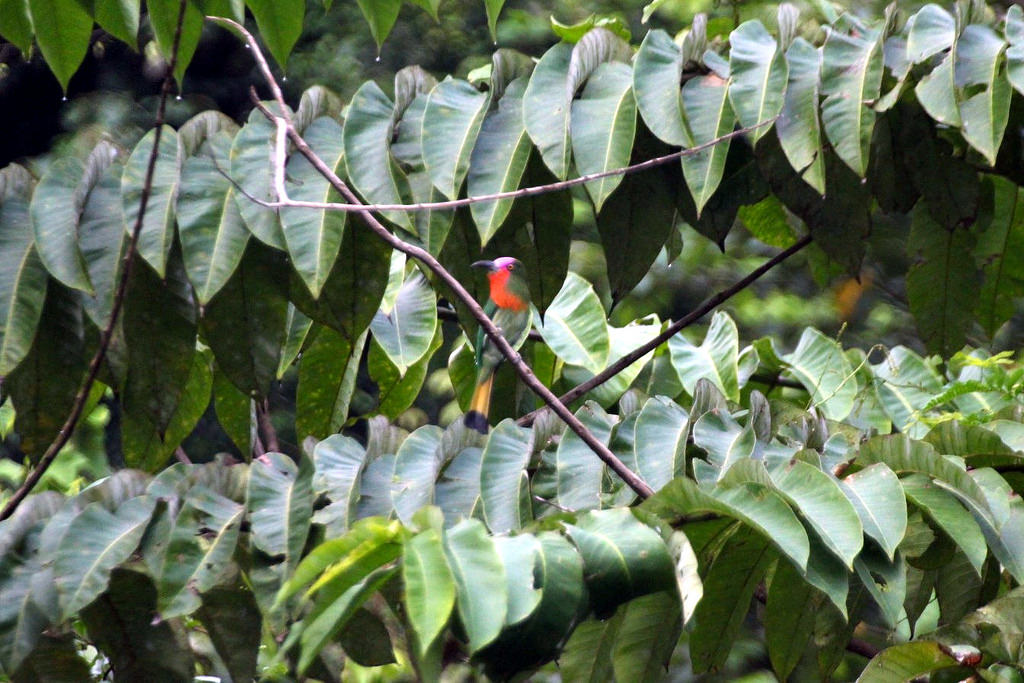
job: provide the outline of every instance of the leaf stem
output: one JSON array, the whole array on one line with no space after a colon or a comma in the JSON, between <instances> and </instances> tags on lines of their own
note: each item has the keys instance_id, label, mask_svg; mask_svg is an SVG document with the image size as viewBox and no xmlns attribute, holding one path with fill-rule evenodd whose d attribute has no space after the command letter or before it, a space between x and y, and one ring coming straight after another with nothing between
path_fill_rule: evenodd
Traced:
<instances>
[{"instance_id":1,"label":"leaf stem","mask_svg":"<svg viewBox=\"0 0 1024 683\"><path fill-rule=\"evenodd\" d=\"M57 436L44 453L37 465L0 511L0 521L9 518L42 477L71 437L81 417L92 387L108 351L116 324L123 305L131 275L135 252L152 189L152 185L166 111L166 104L170 93L177 64L187 0L180 0L178 14L170 60L162 85L159 103L154 122L155 132L139 203L139 210L123 260L121 273L117 285L108 322L101 332L98 347L90 361L84 381L76 396L70 412Z\"/></svg>"}]
</instances>

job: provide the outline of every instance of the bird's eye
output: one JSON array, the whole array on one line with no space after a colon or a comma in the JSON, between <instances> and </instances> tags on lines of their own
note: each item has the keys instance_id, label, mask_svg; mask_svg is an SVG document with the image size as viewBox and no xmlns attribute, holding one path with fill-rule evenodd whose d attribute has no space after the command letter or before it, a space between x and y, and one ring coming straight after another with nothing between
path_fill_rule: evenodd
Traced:
<instances>
[{"instance_id":1,"label":"bird's eye","mask_svg":"<svg viewBox=\"0 0 1024 683\"><path fill-rule=\"evenodd\" d=\"M508 271L513 271L514 269L514 264L510 264L506 267Z\"/></svg>"}]
</instances>

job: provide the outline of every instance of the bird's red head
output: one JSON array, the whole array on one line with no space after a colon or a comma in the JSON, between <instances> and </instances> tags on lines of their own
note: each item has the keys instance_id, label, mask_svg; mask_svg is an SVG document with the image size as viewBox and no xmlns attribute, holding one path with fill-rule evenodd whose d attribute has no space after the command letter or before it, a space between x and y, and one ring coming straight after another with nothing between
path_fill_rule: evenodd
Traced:
<instances>
[{"instance_id":1,"label":"bird's red head","mask_svg":"<svg viewBox=\"0 0 1024 683\"><path fill-rule=\"evenodd\" d=\"M517 311L522 311L528 308L528 300L515 291L522 287L510 286L512 280L518 280L523 277L522 265L517 259L510 257L500 257L492 261L475 261L472 266L486 268L490 287L490 297L499 308L511 309Z\"/></svg>"}]
</instances>

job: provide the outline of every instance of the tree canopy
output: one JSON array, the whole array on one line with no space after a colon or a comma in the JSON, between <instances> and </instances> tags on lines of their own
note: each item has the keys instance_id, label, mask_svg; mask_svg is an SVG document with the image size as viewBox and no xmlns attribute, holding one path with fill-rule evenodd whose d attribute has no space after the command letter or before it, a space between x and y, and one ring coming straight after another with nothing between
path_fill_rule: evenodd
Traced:
<instances>
[{"instance_id":1,"label":"tree canopy","mask_svg":"<svg viewBox=\"0 0 1024 683\"><path fill-rule=\"evenodd\" d=\"M1024 367L995 338L1016 326L1024 286L1021 141L1024 86L1024 10L967 2L863 17L827 3L773 6L758 18L695 16L690 24L633 35L622 17L596 14L574 26L552 21L555 44L535 57L502 45L463 78L407 65L387 84L368 79L346 99L321 83L288 100L268 58L284 67L303 32L304 2L185 0L138 1L17 0L0 5L0 36L27 55L36 49L65 88L100 30L132 45L150 32L166 78L149 130L80 131L62 152L0 168L0 430L7 454L0 504L0 675L13 680L160 679L397 680L404 677L561 675L564 680L661 680L667 666L731 677L764 667L781 679L1020 680L1024 557ZM799 252L819 275L862 287L873 277L914 316L916 345L845 348L839 336L803 325L794 339L748 338L722 304ZM263 87L245 122L211 109L172 127L166 111L207 26L222 26L244 41ZM686 242L706 239L721 248L741 230L773 255L673 321L628 299L678 260ZM488 290L473 261L514 254L528 272L537 328L517 354L479 307ZM460 418L475 384L473 343L479 325L509 359L497 376L489 435L464 428ZM402 2L358 2L376 45L386 42ZM88 449L105 457L83 480L63 475ZM497 37L504 2L484 2L489 33ZM117 444L87 445L91 428ZM410 3L438 18L439 2Z\"/></svg>"}]
</instances>

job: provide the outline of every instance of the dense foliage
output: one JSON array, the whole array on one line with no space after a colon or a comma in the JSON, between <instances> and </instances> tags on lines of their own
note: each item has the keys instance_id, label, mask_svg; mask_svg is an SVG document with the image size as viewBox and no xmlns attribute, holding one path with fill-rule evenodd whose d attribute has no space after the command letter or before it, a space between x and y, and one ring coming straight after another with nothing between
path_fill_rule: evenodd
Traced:
<instances>
[{"instance_id":1,"label":"dense foliage","mask_svg":"<svg viewBox=\"0 0 1024 683\"><path fill-rule=\"evenodd\" d=\"M1020 96L1024 91L1024 11L962 3L867 21L848 14L808 18L782 4L769 28L754 19L715 39L702 16L676 38L654 29L635 45L619 21L598 18L557 31L561 40L536 61L503 47L467 80L436 77L415 66L399 71L391 93L369 80L345 103L325 86L310 87L294 105L295 131L368 204L434 203L427 209L382 208L376 215L401 239L424 248L473 292L487 293L471 261L513 253L526 265L539 324L521 352L544 384L560 393L597 375L668 326L653 313L616 327L607 316L661 260L671 262L695 231L721 245L737 224L770 246L791 247L805 232L834 271L893 270L889 252L904 251L906 298L930 357L906 348L851 349L809 327L791 349L768 337L745 343L729 315L715 312L702 340L679 333L589 392L574 408L584 426L658 493L643 501L550 412L515 422L538 405L506 367L499 375L489 436L465 430L456 417L474 381L472 316L437 274L374 237L357 213L277 204L276 171L292 201L345 203L341 195L298 149L278 143L275 124L257 108L243 125L213 110L125 145L123 134L77 146L85 152L50 160L37 176L21 165L0 168L0 429L8 444L36 463L78 402L86 414L113 408L124 468L82 489L33 493L0 526L0 671L13 680L98 678L190 680L198 671L236 680L353 675L434 678L467 668L500 679L555 666L565 680L658 680L673 656L697 672L745 670L733 644L754 635L777 677L1019 680L1022 655L1024 368L980 345L1012 318L1024 286ZM139 3L24 0L3 6L0 34L26 50L34 39L64 84L82 59L72 39L97 23L120 39L135 40ZM247 2L269 50L283 64L301 30L301 12L277 12L291 3ZM715 143L652 168L455 208L443 203L611 171L705 143ZM187 2L177 76L181 77L206 12L244 16L242 2ZM221 431L234 455L192 465L183 446L197 428ZM598 286L570 268L574 241L588 236L604 255ZM170 54L179 3L148 2L157 47ZM375 40L384 40L402 3L361 2ZM121 315L111 322L130 234L141 227ZM75 397L106 330L112 340L91 391ZM281 381L297 384L293 409L270 404Z\"/></svg>"}]
</instances>

